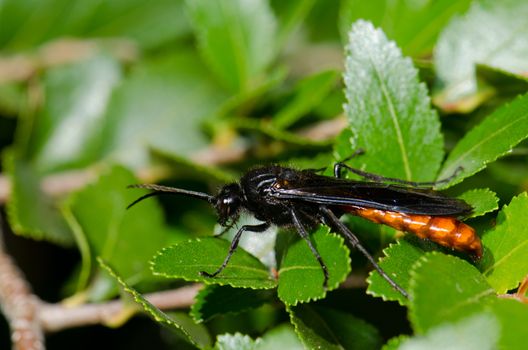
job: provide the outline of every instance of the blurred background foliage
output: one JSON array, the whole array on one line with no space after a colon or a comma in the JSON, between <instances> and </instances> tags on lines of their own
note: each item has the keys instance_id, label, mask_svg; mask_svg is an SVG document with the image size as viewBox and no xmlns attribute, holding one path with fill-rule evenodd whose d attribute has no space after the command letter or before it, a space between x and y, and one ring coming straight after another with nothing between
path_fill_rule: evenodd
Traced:
<instances>
[{"instance_id":1,"label":"blurred background foliage","mask_svg":"<svg viewBox=\"0 0 528 350\"><path fill-rule=\"evenodd\" d=\"M67 298L75 304L106 300L118 294L117 282L100 268L94 257L102 257L138 291L147 292L184 284L153 276L147 263L160 248L195 237L212 235L215 225L214 212L195 200L149 200L130 212L124 208L139 195L125 186L139 182L155 182L213 193L220 185L238 178L246 169L257 164L282 163L311 169L329 165L340 150L352 150L346 138L347 122L343 110L345 95L343 91L344 50L351 25L360 18L373 22L413 61L439 115L446 153L450 151L461 137L497 107L528 90L528 10L523 1L484 1L349 0L335 1L311 0L150 0L6 0L0 1L0 144L2 151L0 194L7 219L5 239L7 248L19 263L35 291L44 300L54 302ZM332 292L321 304L344 311L349 315L321 312L334 323L349 322L379 339L364 346L375 348L393 336L412 333L404 307L366 295L363 288L341 289ZM149 320L136 318L115 331L100 326L69 330L48 336L49 348L132 347L178 348L191 346ZM522 142L512 153L448 191L456 195L476 187L491 187L503 205L528 187L527 144ZM268 302L261 302L235 315L222 313L204 323L212 336L238 332L256 337L290 319L299 328L295 317L314 311L299 305L290 314ZM372 252L380 252L395 232L360 222L350 222L363 229L358 232ZM275 328L281 339L299 345L290 328ZM496 215L487 215L472 222L477 227L489 227ZM434 180L437 168L429 168L412 180ZM366 267L359 256L353 269L364 278ZM9 348L7 329L2 327L0 348ZM241 344L249 340L240 335Z\"/></svg>"}]
</instances>

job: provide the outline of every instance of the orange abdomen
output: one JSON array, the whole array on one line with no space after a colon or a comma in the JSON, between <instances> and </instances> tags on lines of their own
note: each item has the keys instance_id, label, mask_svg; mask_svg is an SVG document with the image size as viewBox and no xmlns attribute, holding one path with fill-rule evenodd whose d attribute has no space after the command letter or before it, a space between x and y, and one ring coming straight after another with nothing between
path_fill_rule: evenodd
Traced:
<instances>
[{"instance_id":1,"label":"orange abdomen","mask_svg":"<svg viewBox=\"0 0 528 350\"><path fill-rule=\"evenodd\" d=\"M482 255L482 245L480 239L473 228L452 217L421 215L407 214L398 212L378 210L378 209L354 207L347 207L348 211L376 223L384 224L399 230L412 233L421 238L430 240L443 246L449 247L453 249L471 254L475 259L479 259Z\"/></svg>"}]
</instances>

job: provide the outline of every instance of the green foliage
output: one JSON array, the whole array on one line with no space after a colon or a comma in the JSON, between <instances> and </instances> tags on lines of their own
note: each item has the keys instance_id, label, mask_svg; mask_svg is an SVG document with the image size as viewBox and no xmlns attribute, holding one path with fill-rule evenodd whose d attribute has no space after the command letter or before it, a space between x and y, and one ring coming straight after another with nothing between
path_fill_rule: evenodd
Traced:
<instances>
[{"instance_id":1,"label":"green foliage","mask_svg":"<svg viewBox=\"0 0 528 350\"><path fill-rule=\"evenodd\" d=\"M187 49L183 49L162 57L146 60L137 66L114 94L108 106L105 123L102 127L105 135L103 151L105 157L135 168L143 167L149 164L149 147L170 154L185 156L194 150L206 147L208 141L201 131L202 122L218 108L227 95L210 77L204 66L200 65L197 54ZM199 95L193 91L200 91Z\"/></svg>"},{"instance_id":2,"label":"green foliage","mask_svg":"<svg viewBox=\"0 0 528 350\"><path fill-rule=\"evenodd\" d=\"M14 150L4 153L3 167L9 172L12 186L12 197L8 204L7 209L8 218L15 233L39 240L44 239L62 245L72 245L74 241L72 233L67 225L66 220L62 217L57 209L53 200L40 189L40 183L42 180L32 165L23 159L19 159L17 154Z\"/></svg>"},{"instance_id":3,"label":"green foliage","mask_svg":"<svg viewBox=\"0 0 528 350\"><path fill-rule=\"evenodd\" d=\"M422 181L431 180L438 170L443 154L439 120L436 112L431 107L425 84L418 82L418 73L409 58L402 57L401 51L391 42L389 42L381 30L374 28L370 23L359 21L354 24L349 34L349 43L346 48L346 69L344 76L347 101L345 109L353 136L352 149L363 148L367 153L351 162L358 167L364 167L368 171L402 179ZM337 152L344 158L352 153L349 145L347 150Z\"/></svg>"},{"instance_id":4,"label":"green foliage","mask_svg":"<svg viewBox=\"0 0 528 350\"><path fill-rule=\"evenodd\" d=\"M294 242L290 242L282 257L279 271L279 277L278 296L286 305L295 305L300 302L306 302L322 298L326 295L326 291L323 287L324 275L319 263L303 239L298 239ZM329 291L335 289L346 277L350 271L350 263L349 252L344 243L343 238L329 233L329 229L325 227L321 227L316 231L310 235L310 239L328 268L329 277L327 289ZM296 237L293 234L289 237Z\"/></svg>"},{"instance_id":5,"label":"green foliage","mask_svg":"<svg viewBox=\"0 0 528 350\"><path fill-rule=\"evenodd\" d=\"M480 309L485 302L492 300L494 291L475 267L466 262L455 257L440 254L436 252L432 252L425 255L416 261L411 272L411 281L409 290L411 294L411 302L409 306L410 319L416 331L421 333L440 323L458 320Z\"/></svg>"},{"instance_id":6,"label":"green foliage","mask_svg":"<svg viewBox=\"0 0 528 350\"><path fill-rule=\"evenodd\" d=\"M462 171L450 181L449 185L455 184L485 168L487 164L508 153L515 146L520 142L528 137L528 94L519 97L510 103L504 105L485 118L481 123L466 134L457 144L451 152L446 160L438 177L440 179L446 178L455 173L461 167Z\"/></svg>"},{"instance_id":7,"label":"green foliage","mask_svg":"<svg viewBox=\"0 0 528 350\"><path fill-rule=\"evenodd\" d=\"M143 310L145 312L156 321L168 326L172 330L181 335L192 344L201 348L210 346L211 340L206 328L193 322L186 314L175 314L169 315L160 310L153 305L143 296L134 289L129 286L125 280L111 267L102 259L99 258L98 261L101 267L107 271L119 284L123 291L133 298L133 299Z\"/></svg>"},{"instance_id":8,"label":"green foliage","mask_svg":"<svg viewBox=\"0 0 528 350\"><path fill-rule=\"evenodd\" d=\"M73 230L79 230L76 237L79 241L84 238L89 246L90 253L83 258L88 259L99 256L120 271L122 275L128 278L133 277L136 281L152 280L152 276L148 268L148 261L157 250L166 245L171 234L171 230L164 224L161 209L156 203L143 203L129 210L125 208L137 198L137 194L127 189L126 185L137 182L130 170L120 167L114 167L100 173L97 182L89 185L82 190L73 194L65 205L66 210L70 213L69 222ZM87 276L92 265L91 261L85 261L84 266L88 271L83 271Z\"/></svg>"},{"instance_id":9,"label":"green foliage","mask_svg":"<svg viewBox=\"0 0 528 350\"><path fill-rule=\"evenodd\" d=\"M484 235L483 240L484 245L490 252L486 255L481 263L480 268L490 284L494 287L497 292L504 293L517 287L525 276L528 269L528 260L524 258L528 257L528 229L525 225L519 224L524 220L528 207L528 197L525 192L511 201L509 205L503 207L497 218L497 223L495 227Z\"/></svg>"},{"instance_id":10,"label":"green foliage","mask_svg":"<svg viewBox=\"0 0 528 350\"><path fill-rule=\"evenodd\" d=\"M200 50L211 69L230 91L241 92L253 88L276 54L276 21L267 1L263 0L236 1L204 0L186 2L196 32Z\"/></svg>"},{"instance_id":11,"label":"green foliage","mask_svg":"<svg viewBox=\"0 0 528 350\"><path fill-rule=\"evenodd\" d=\"M485 313L468 317L453 323L447 323L434 328L427 332L425 335L404 341L399 344L398 349L406 350L421 349L444 349L447 347L451 349L463 350L468 349L496 349L498 338L498 327L500 326L494 317Z\"/></svg>"},{"instance_id":12,"label":"green foliage","mask_svg":"<svg viewBox=\"0 0 528 350\"><path fill-rule=\"evenodd\" d=\"M114 90L121 80L121 68L114 59L104 56L96 56L80 63L58 67L47 71L43 81L47 102L46 106L34 118L35 125L30 136L30 145L26 151L30 156L39 172L47 173L59 170L83 167L97 160L101 152L100 148L104 134L100 132L104 122L104 111Z\"/></svg>"},{"instance_id":13,"label":"green foliage","mask_svg":"<svg viewBox=\"0 0 528 350\"><path fill-rule=\"evenodd\" d=\"M405 239L401 239L391 245L383 251L384 257L379 260L379 264L389 275L397 283L407 291L410 286L410 273L411 269L419 258L423 256L424 252L434 249L433 245L425 243L414 237L406 237ZM372 271L368 279L369 286L367 290L368 293L386 300L393 300L398 302L403 305L407 304L408 300L390 286L386 280L376 271Z\"/></svg>"},{"instance_id":14,"label":"green foliage","mask_svg":"<svg viewBox=\"0 0 528 350\"><path fill-rule=\"evenodd\" d=\"M483 64L520 75L527 70L528 64L524 58L528 53L528 43L523 39L528 33L528 4L522 1L510 0L497 2L488 0L475 2L464 16L455 18L444 28L436 46L435 63L438 82L441 88L439 95L438 102L451 109L470 110L486 99L487 92L479 88L476 76L476 63ZM513 48L505 50L503 44L507 42L508 47Z\"/></svg>"},{"instance_id":15,"label":"green foliage","mask_svg":"<svg viewBox=\"0 0 528 350\"><path fill-rule=\"evenodd\" d=\"M77 303L103 302L115 296L120 286L128 314L139 308L179 336L156 339L174 348L257 349L347 349L524 348L528 309L525 303L528 271L528 233L526 229L528 166L526 161L528 129L527 29L528 7L522 0L494 1L344 0L338 3L319 0L153 0L79 1L53 0L0 0L0 141L4 177L0 176L0 199L5 200L9 227L20 236L64 246L57 254L67 254L66 272L14 244L15 259L37 266L44 285ZM416 181L451 180L434 186L469 203L474 209L466 218L482 239L484 253L481 261L408 234L349 215L342 218L387 274L410 294L409 300L392 288L347 240L331 232L328 227L310 228L310 237L329 270L328 289L323 288L323 271L304 240L291 228L273 228L261 233L246 233L226 269L213 279L200 275L200 271L214 272L225 259L235 232L243 225L258 223L246 213L218 239L209 236L223 232L209 203L182 196L145 200L126 211L126 206L147 192L126 187L132 183L158 183L215 194L223 184L236 181L249 168L272 163L315 170L332 177L332 163L348 158L360 147L366 152L346 161L350 166L384 176ZM189 309L166 313L151 305L144 294L185 285L187 280L204 284ZM50 285L60 277L71 273L65 285ZM120 339L121 348L139 346ZM63 253L76 248L80 254Z\"/></svg>"},{"instance_id":16,"label":"green foliage","mask_svg":"<svg viewBox=\"0 0 528 350\"><path fill-rule=\"evenodd\" d=\"M352 23L360 19L369 19L376 27L380 27L388 36L398 44L406 55L416 56L425 55L431 51L439 34L449 20L454 14L464 12L468 7L471 1L467 0L453 2L449 0L429 1L418 2L410 0L395 1L385 0L366 1L358 0L344 0L341 13L340 26L342 37L346 37Z\"/></svg>"},{"instance_id":17,"label":"green foliage","mask_svg":"<svg viewBox=\"0 0 528 350\"><path fill-rule=\"evenodd\" d=\"M498 199L495 193L485 187L484 189L475 189L462 193L458 198L463 200L472 206L473 210L470 217L475 217L480 216L498 209Z\"/></svg>"},{"instance_id":18,"label":"green foliage","mask_svg":"<svg viewBox=\"0 0 528 350\"><path fill-rule=\"evenodd\" d=\"M279 128L289 127L296 122L303 116L319 105L326 96L330 93L331 89L335 87L338 74L336 71L331 70L329 71L324 71L308 77L300 81L295 88L294 97L291 102L284 106L281 111L274 116L273 123Z\"/></svg>"},{"instance_id":19,"label":"green foliage","mask_svg":"<svg viewBox=\"0 0 528 350\"><path fill-rule=\"evenodd\" d=\"M267 302L272 301L272 294L266 290L256 290L244 288L234 288L229 286L211 285L207 285L199 292L195 299L195 302L191 308L190 313L194 320L198 322L202 322L207 321L217 316L232 313L237 313L261 306Z\"/></svg>"},{"instance_id":20,"label":"green foliage","mask_svg":"<svg viewBox=\"0 0 528 350\"><path fill-rule=\"evenodd\" d=\"M222 350L236 350L240 349L257 350L271 350L279 348L285 348L295 350L300 350L304 348L296 336L291 326L282 325L275 328L266 333L262 338L252 339L249 336L238 333L232 334L224 334L217 337L217 342L215 345L215 349Z\"/></svg>"},{"instance_id":21,"label":"green foliage","mask_svg":"<svg viewBox=\"0 0 528 350\"><path fill-rule=\"evenodd\" d=\"M233 287L259 289L267 289L275 287L276 283L270 275L266 267L257 259L241 249L237 250L233 255L227 267L215 279L200 275L202 271L212 273L220 267L229 249L229 242L223 239L207 238L201 238L164 248L157 253L151 262L152 271L157 275L169 278L180 278L190 281L202 282L209 284L229 285Z\"/></svg>"},{"instance_id":22,"label":"green foliage","mask_svg":"<svg viewBox=\"0 0 528 350\"><path fill-rule=\"evenodd\" d=\"M358 319L353 316L339 311L306 305L288 307L290 318L301 340L306 347L312 349L375 349L380 347L381 340L377 330L369 324L362 320Z\"/></svg>"}]
</instances>

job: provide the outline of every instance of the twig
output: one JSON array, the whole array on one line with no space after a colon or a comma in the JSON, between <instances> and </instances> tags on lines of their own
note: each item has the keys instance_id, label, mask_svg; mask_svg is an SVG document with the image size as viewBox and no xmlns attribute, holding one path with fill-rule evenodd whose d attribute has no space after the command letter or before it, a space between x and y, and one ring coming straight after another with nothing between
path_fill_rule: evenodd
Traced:
<instances>
[{"instance_id":1,"label":"twig","mask_svg":"<svg viewBox=\"0 0 528 350\"><path fill-rule=\"evenodd\" d=\"M520 285L518 289L515 293L511 294L500 294L499 297L505 299L512 299L516 300L525 304L528 304L528 296L526 295L528 291L528 274L523 280Z\"/></svg>"},{"instance_id":2,"label":"twig","mask_svg":"<svg viewBox=\"0 0 528 350\"><path fill-rule=\"evenodd\" d=\"M102 51L109 52L115 57L125 62L137 60L139 54L138 49L131 41L123 39L106 39L92 40L60 39L51 42L43 46L34 54L6 56L0 56L0 83L19 82L27 81L33 77L35 73L54 66L81 61L87 58L94 56Z\"/></svg>"},{"instance_id":3,"label":"twig","mask_svg":"<svg viewBox=\"0 0 528 350\"><path fill-rule=\"evenodd\" d=\"M40 308L39 318L42 326L45 332L55 332L69 328L89 325L102 324L109 324L125 310L126 304L120 300L109 301L109 302L94 304L87 304L74 307L69 307L62 304L51 304L43 303ZM162 310L168 310L180 308L186 308L192 305L195 296L201 285L196 284L187 286L176 289L148 294L144 295L150 303Z\"/></svg>"},{"instance_id":4,"label":"twig","mask_svg":"<svg viewBox=\"0 0 528 350\"><path fill-rule=\"evenodd\" d=\"M31 350L44 349L44 339L42 329L38 320L39 308L39 299L31 291L29 286L21 272L7 253L5 252L3 242L0 242L0 306L10 326L13 349L22 350ZM2 227L0 227L0 240L2 236ZM2 221L0 217L0 225L2 225Z\"/></svg>"}]
</instances>

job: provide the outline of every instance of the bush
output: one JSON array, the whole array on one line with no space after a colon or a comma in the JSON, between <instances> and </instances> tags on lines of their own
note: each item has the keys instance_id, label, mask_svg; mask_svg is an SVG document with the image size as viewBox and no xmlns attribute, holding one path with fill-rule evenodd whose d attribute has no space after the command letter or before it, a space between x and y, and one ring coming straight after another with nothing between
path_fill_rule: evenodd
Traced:
<instances>
[{"instance_id":1,"label":"bush","mask_svg":"<svg viewBox=\"0 0 528 350\"><path fill-rule=\"evenodd\" d=\"M5 250L0 254L0 302L12 334L25 334L33 345L43 341L50 348L128 347L250 349L301 348L344 349L521 348L528 317L528 230L523 221L528 210L526 147L528 132L528 41L528 7L523 1L467 1L403 2L223 0L74 2L13 0L0 3L0 110L3 178L0 187L8 224L4 233L7 248L24 271L35 295L26 287L24 278ZM276 164L302 169L314 169L333 177L333 163L345 160L361 148L365 153L346 161L353 168L403 181L436 182L434 189L470 204L474 210L463 218L481 237L484 249L481 260L400 231L347 214L342 219L388 275L409 294L408 298L390 286L346 237L336 235L323 225L310 231L310 237L329 270L328 288L323 288L324 273L306 243L289 227L272 227L263 233L247 233L224 271L213 279L199 272L216 270L223 262L237 228L257 222L245 213L219 237L222 230L208 202L182 196L147 200L127 210L127 206L147 192L126 187L134 183L156 183L215 195L223 185L237 181L247 170L260 165ZM385 179L385 184L432 196L428 189ZM140 310L154 319L139 321L126 322ZM111 331L96 327L79 330L90 323L119 328ZM420 209L436 205L425 201L413 203ZM373 182L349 172L349 179ZM401 209L405 193L394 204ZM23 337L12 336L19 347Z\"/></svg>"}]
</instances>

